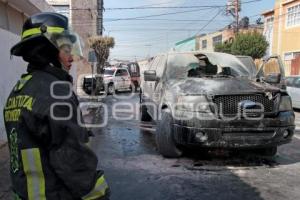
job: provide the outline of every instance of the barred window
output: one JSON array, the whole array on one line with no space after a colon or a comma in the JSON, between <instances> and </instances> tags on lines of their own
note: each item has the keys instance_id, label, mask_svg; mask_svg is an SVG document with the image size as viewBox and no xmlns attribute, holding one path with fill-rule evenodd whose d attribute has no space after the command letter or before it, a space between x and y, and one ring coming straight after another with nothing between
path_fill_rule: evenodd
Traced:
<instances>
[{"instance_id":1,"label":"barred window","mask_svg":"<svg viewBox=\"0 0 300 200\"><path fill-rule=\"evenodd\" d=\"M222 42L222 35L218 35L220 36L213 37L213 44L214 48L217 44L221 44Z\"/></svg>"},{"instance_id":2,"label":"barred window","mask_svg":"<svg viewBox=\"0 0 300 200\"><path fill-rule=\"evenodd\" d=\"M300 25L300 4L297 5L289 8L288 7L287 18L286 26L289 27Z\"/></svg>"},{"instance_id":3,"label":"barred window","mask_svg":"<svg viewBox=\"0 0 300 200\"><path fill-rule=\"evenodd\" d=\"M207 47L207 40L202 40L202 49L206 49Z\"/></svg>"}]
</instances>

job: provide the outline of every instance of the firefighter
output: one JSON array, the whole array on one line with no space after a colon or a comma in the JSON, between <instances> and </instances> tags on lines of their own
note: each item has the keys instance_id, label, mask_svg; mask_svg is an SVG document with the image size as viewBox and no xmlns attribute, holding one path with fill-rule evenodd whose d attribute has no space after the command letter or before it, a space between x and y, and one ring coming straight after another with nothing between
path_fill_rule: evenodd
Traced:
<instances>
[{"instance_id":1,"label":"firefighter","mask_svg":"<svg viewBox=\"0 0 300 200\"><path fill-rule=\"evenodd\" d=\"M8 99L4 109L4 118L10 153L10 169L14 198L18 200L75 200L108 199L109 189L102 171L97 170L98 161L96 156L87 145L89 133L85 127L80 123L82 119L81 113L78 108L79 103L76 96L72 91L72 79L68 72L73 61L73 56L79 56L81 50L77 36L68 29L68 20L65 16L55 13L40 13L30 17L24 22L21 41L11 49L11 55L20 56L28 62L27 73L23 75L14 87Z\"/></svg>"}]
</instances>

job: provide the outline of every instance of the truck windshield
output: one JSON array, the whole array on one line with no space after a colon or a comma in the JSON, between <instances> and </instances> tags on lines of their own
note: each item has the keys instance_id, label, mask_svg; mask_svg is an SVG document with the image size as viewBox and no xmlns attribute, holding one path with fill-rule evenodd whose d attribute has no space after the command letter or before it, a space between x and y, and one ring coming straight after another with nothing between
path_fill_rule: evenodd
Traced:
<instances>
[{"instance_id":1,"label":"truck windshield","mask_svg":"<svg viewBox=\"0 0 300 200\"><path fill-rule=\"evenodd\" d=\"M113 76L113 75L115 71L116 70L109 69L105 69L104 74L104 75L109 76Z\"/></svg>"},{"instance_id":2,"label":"truck windshield","mask_svg":"<svg viewBox=\"0 0 300 200\"><path fill-rule=\"evenodd\" d=\"M251 71L238 59L235 56L226 54L218 53L197 54L191 53L179 53L177 54L170 54L168 57L168 61L166 75L167 80L174 79L198 78L207 77L215 78L222 77L251 77Z\"/></svg>"}]
</instances>

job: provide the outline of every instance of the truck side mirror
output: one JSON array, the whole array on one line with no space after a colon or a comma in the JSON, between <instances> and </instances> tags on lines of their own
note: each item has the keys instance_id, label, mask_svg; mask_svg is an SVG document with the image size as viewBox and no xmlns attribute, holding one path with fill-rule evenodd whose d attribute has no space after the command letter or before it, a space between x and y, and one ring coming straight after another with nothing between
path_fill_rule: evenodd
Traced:
<instances>
[{"instance_id":1,"label":"truck side mirror","mask_svg":"<svg viewBox=\"0 0 300 200\"><path fill-rule=\"evenodd\" d=\"M144 73L144 80L147 81L158 81L158 77L156 75L156 71L154 70L146 70Z\"/></svg>"}]
</instances>

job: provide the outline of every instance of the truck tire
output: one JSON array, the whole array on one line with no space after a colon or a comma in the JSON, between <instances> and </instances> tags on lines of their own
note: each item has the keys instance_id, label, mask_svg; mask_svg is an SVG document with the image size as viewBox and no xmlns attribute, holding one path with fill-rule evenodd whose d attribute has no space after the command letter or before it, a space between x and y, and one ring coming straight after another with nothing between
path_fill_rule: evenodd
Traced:
<instances>
[{"instance_id":1,"label":"truck tire","mask_svg":"<svg viewBox=\"0 0 300 200\"><path fill-rule=\"evenodd\" d=\"M156 141L158 150L160 154L167 158L177 158L182 156L182 152L176 145L173 138L174 127L173 126L173 121L172 116L169 110L163 110L162 113L162 117L160 121L158 122L156 130Z\"/></svg>"},{"instance_id":2,"label":"truck tire","mask_svg":"<svg viewBox=\"0 0 300 200\"><path fill-rule=\"evenodd\" d=\"M146 106L141 104L140 107L140 117L141 121L147 122L152 120L151 116L148 114Z\"/></svg>"}]
</instances>

